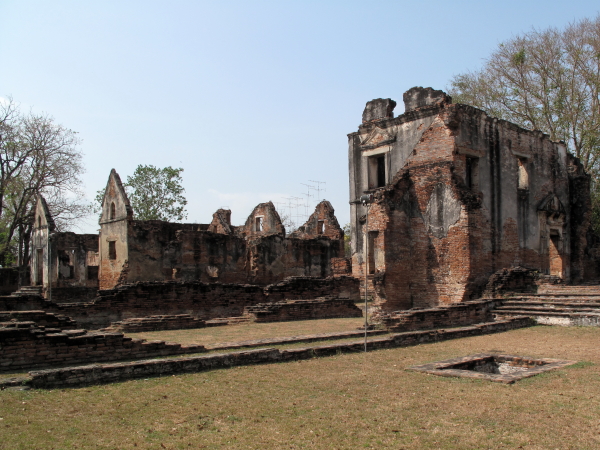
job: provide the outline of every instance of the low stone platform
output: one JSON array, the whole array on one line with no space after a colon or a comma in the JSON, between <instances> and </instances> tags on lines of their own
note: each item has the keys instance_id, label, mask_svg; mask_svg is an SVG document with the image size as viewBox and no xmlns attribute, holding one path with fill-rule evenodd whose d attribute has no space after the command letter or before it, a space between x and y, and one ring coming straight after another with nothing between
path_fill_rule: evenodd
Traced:
<instances>
[{"instance_id":1,"label":"low stone platform","mask_svg":"<svg viewBox=\"0 0 600 450\"><path fill-rule=\"evenodd\" d=\"M14 327L12 324L19 322L32 322L39 326L63 329L72 329L77 328L77 323L69 317L60 314L48 313L42 310L34 310L30 311L0 311L0 327Z\"/></svg>"},{"instance_id":2,"label":"low stone platform","mask_svg":"<svg viewBox=\"0 0 600 450\"><path fill-rule=\"evenodd\" d=\"M380 312L373 316L373 320L379 322L387 329L392 332L432 329L447 327L463 326L492 321L493 317L491 312L497 302L494 300L480 300L424 309L416 308L388 313Z\"/></svg>"},{"instance_id":3,"label":"low stone platform","mask_svg":"<svg viewBox=\"0 0 600 450\"><path fill-rule=\"evenodd\" d=\"M253 317L255 322L273 322L299 320L342 318L362 317L362 311L354 303L350 298L342 298L329 296L308 300L288 300L269 303L262 303L255 305L245 307L244 314Z\"/></svg>"},{"instance_id":4,"label":"low stone platform","mask_svg":"<svg viewBox=\"0 0 600 450\"><path fill-rule=\"evenodd\" d=\"M99 332L89 332L85 330L64 330L39 326L33 322L11 322L9 326L0 328L0 372L27 370L38 367L50 367L104 361L113 361L204 352L205 348L201 345L183 345L161 341L148 341L126 337L121 333Z\"/></svg>"},{"instance_id":5,"label":"low stone platform","mask_svg":"<svg viewBox=\"0 0 600 450\"><path fill-rule=\"evenodd\" d=\"M170 330L183 329L193 329L206 327L206 321L194 317L188 314L178 314L176 315L156 315L152 316L126 319L114 323L101 331L116 332L144 332Z\"/></svg>"},{"instance_id":6,"label":"low stone platform","mask_svg":"<svg viewBox=\"0 0 600 450\"><path fill-rule=\"evenodd\" d=\"M355 341L317 346L296 348L281 350L274 348L267 348L245 351L166 359L145 360L123 363L101 364L34 371L30 372L28 377L0 382L0 388L11 386L21 386L39 388L48 388L67 387L120 381L137 378L195 372L251 364L281 362L308 359L315 357L333 356L345 352L362 352L364 348L364 341L360 339ZM499 332L530 326L532 322L530 318L522 317L495 322L479 324L474 326L444 330L416 331L389 335L384 337L374 337L368 341L368 350L400 347L437 342L445 340Z\"/></svg>"}]
</instances>

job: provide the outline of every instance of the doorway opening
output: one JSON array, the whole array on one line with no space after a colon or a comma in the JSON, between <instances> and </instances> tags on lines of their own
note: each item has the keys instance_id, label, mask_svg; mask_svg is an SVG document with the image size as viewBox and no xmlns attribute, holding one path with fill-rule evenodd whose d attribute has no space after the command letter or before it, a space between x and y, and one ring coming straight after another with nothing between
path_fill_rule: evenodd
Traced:
<instances>
[{"instance_id":1,"label":"doorway opening","mask_svg":"<svg viewBox=\"0 0 600 450\"><path fill-rule=\"evenodd\" d=\"M557 276L564 279L564 269L563 246L563 241L558 231L556 230L551 230L549 242L549 255L550 275Z\"/></svg>"}]
</instances>

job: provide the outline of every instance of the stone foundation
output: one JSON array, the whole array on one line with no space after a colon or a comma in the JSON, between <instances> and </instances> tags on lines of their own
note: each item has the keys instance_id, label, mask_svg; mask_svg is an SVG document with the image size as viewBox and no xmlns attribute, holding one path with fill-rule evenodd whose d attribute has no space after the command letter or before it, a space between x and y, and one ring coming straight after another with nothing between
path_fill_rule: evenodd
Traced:
<instances>
[{"instance_id":1,"label":"stone foundation","mask_svg":"<svg viewBox=\"0 0 600 450\"><path fill-rule=\"evenodd\" d=\"M501 298L507 294L522 293L536 293L541 285L558 285L563 283L563 280L557 277L541 274L539 271L522 267L514 267L509 269L503 269L498 271L491 276L485 288L483 295L486 298Z\"/></svg>"},{"instance_id":2,"label":"stone foundation","mask_svg":"<svg viewBox=\"0 0 600 450\"><path fill-rule=\"evenodd\" d=\"M493 317L491 312L495 305L494 300L486 300L482 301L474 301L434 308L400 311L389 313L380 313L372 317L374 321L382 323L388 330L396 332L442 328L463 326L492 321Z\"/></svg>"},{"instance_id":3,"label":"stone foundation","mask_svg":"<svg viewBox=\"0 0 600 450\"><path fill-rule=\"evenodd\" d=\"M244 314L253 316L255 322L272 322L302 320L357 317L362 317L362 312L350 299L326 297L313 300L294 300L271 303L264 303L247 307L245 309Z\"/></svg>"},{"instance_id":4,"label":"stone foundation","mask_svg":"<svg viewBox=\"0 0 600 450\"><path fill-rule=\"evenodd\" d=\"M139 332L147 332L164 330L191 329L206 327L206 322L196 318L188 314L181 314L177 315L161 315L126 319L122 321L116 322L107 327L103 331L132 333Z\"/></svg>"}]
</instances>

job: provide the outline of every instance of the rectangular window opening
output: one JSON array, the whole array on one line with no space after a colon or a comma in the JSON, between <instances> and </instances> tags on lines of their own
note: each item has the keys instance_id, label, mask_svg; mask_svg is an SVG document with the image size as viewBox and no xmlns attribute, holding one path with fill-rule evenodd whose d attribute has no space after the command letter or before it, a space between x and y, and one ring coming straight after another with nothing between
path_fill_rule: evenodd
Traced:
<instances>
[{"instance_id":1,"label":"rectangular window opening","mask_svg":"<svg viewBox=\"0 0 600 450\"><path fill-rule=\"evenodd\" d=\"M90 280L97 280L98 278L98 272L99 274L98 266L88 266L87 269L87 279Z\"/></svg>"},{"instance_id":2,"label":"rectangular window opening","mask_svg":"<svg viewBox=\"0 0 600 450\"><path fill-rule=\"evenodd\" d=\"M377 158L377 187L381 187L385 186L386 182L385 171L385 156L381 156Z\"/></svg>"},{"instance_id":3,"label":"rectangular window opening","mask_svg":"<svg viewBox=\"0 0 600 450\"><path fill-rule=\"evenodd\" d=\"M369 189L373 189L383 187L386 185L386 159L385 155L377 155L368 158L368 176L369 180L368 185Z\"/></svg>"},{"instance_id":4,"label":"rectangular window opening","mask_svg":"<svg viewBox=\"0 0 600 450\"><path fill-rule=\"evenodd\" d=\"M318 234L323 234L324 232L324 222L323 220L319 220L318 222L318 226L317 228Z\"/></svg>"},{"instance_id":5,"label":"rectangular window opening","mask_svg":"<svg viewBox=\"0 0 600 450\"><path fill-rule=\"evenodd\" d=\"M109 241L108 244L109 245L108 250L108 255L110 260L115 260L117 259L116 252L116 242L114 241Z\"/></svg>"},{"instance_id":6,"label":"rectangular window opening","mask_svg":"<svg viewBox=\"0 0 600 450\"><path fill-rule=\"evenodd\" d=\"M529 180L527 168L527 158L518 158L518 189L529 189Z\"/></svg>"},{"instance_id":7,"label":"rectangular window opening","mask_svg":"<svg viewBox=\"0 0 600 450\"><path fill-rule=\"evenodd\" d=\"M374 274L376 270L376 249L375 247L379 232L377 231L370 231L368 234L368 255L367 260L368 270L368 274Z\"/></svg>"},{"instance_id":8,"label":"rectangular window opening","mask_svg":"<svg viewBox=\"0 0 600 450\"><path fill-rule=\"evenodd\" d=\"M261 217L256 217L255 220L255 230L256 232L260 232L263 231L263 218Z\"/></svg>"}]
</instances>

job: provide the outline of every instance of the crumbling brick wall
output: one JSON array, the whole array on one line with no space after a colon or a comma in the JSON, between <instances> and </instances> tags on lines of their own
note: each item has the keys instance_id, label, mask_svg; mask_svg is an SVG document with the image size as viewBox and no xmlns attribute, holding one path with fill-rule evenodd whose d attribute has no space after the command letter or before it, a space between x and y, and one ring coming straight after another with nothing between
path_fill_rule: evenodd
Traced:
<instances>
[{"instance_id":1,"label":"crumbling brick wall","mask_svg":"<svg viewBox=\"0 0 600 450\"><path fill-rule=\"evenodd\" d=\"M267 299L272 302L277 301L299 299L314 299L320 297L329 297L348 298L354 301L360 300L359 291L359 280L351 276L342 276L338 277L319 278L303 277L291 277L279 282L265 287L264 290Z\"/></svg>"},{"instance_id":2,"label":"crumbling brick wall","mask_svg":"<svg viewBox=\"0 0 600 450\"><path fill-rule=\"evenodd\" d=\"M326 297L312 300L291 300L269 303L263 303L251 306L245 308L244 314L253 316L255 322L274 322L296 320L301 320L362 317L362 310L355 305L354 301L347 298Z\"/></svg>"},{"instance_id":3,"label":"crumbling brick wall","mask_svg":"<svg viewBox=\"0 0 600 450\"><path fill-rule=\"evenodd\" d=\"M350 258L341 257L343 258L332 258L331 261L332 272L333 276L346 276L352 274L352 269L351 262Z\"/></svg>"},{"instance_id":4,"label":"crumbling brick wall","mask_svg":"<svg viewBox=\"0 0 600 450\"><path fill-rule=\"evenodd\" d=\"M329 202L321 202L314 212L315 230L305 232L300 236L285 237L285 229L272 202L261 203L251 213L243 226L231 226L231 211L219 208L210 224L182 224L153 220L135 221L126 194L114 169L109 179L104 198L100 238L100 290L111 289L122 284L144 281L199 281L206 282L267 284L282 280L290 276L329 276L332 272L330 260L343 255L343 235Z\"/></svg>"},{"instance_id":5,"label":"crumbling brick wall","mask_svg":"<svg viewBox=\"0 0 600 450\"><path fill-rule=\"evenodd\" d=\"M0 311L21 311L44 310L54 305L54 304L37 295L33 295L13 296L10 295L6 296L0 296Z\"/></svg>"},{"instance_id":6,"label":"crumbling brick wall","mask_svg":"<svg viewBox=\"0 0 600 450\"><path fill-rule=\"evenodd\" d=\"M516 267L502 269L493 274L489 279L482 294L483 298L503 298L506 294L523 293L528 293L533 294L537 293L539 285L563 284L563 280L555 276L545 275L536 270L518 266Z\"/></svg>"}]
</instances>

